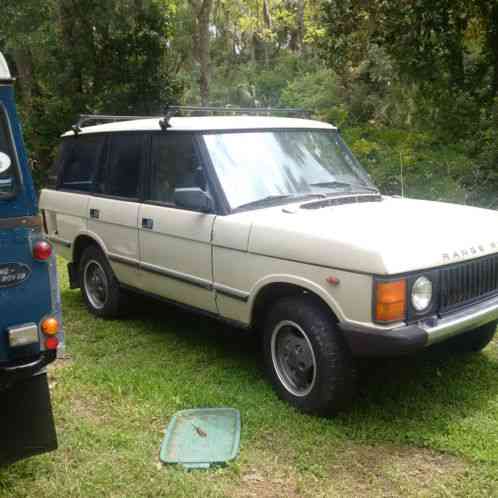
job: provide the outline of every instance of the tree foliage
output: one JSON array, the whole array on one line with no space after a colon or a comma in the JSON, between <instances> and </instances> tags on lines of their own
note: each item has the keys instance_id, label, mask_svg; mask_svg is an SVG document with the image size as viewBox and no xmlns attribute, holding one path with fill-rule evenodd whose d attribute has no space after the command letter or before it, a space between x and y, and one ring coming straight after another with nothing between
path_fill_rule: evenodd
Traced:
<instances>
[{"instance_id":1,"label":"tree foliage","mask_svg":"<svg viewBox=\"0 0 498 498\"><path fill-rule=\"evenodd\" d=\"M308 108L314 116L340 125L353 148L382 188L389 192L466 202L497 207L498 167L498 0L205 0L48 0L42 3L31 0L4 0L0 49L6 52L19 77L17 87L32 162L42 177L52 161L58 135L73 123L80 112L156 114L167 103L258 106L292 106Z\"/></svg>"},{"instance_id":2,"label":"tree foliage","mask_svg":"<svg viewBox=\"0 0 498 498\"><path fill-rule=\"evenodd\" d=\"M73 124L79 113L105 112L112 113L145 113L158 112L164 104L178 95L180 90L179 83L170 77L168 65L168 41L173 35L172 19L176 6L163 1L143 0L50 0L41 4L30 0L4 0L2 7L4 22L0 42L19 76L18 90L26 135L33 164L41 174L46 171L53 159L54 150L59 134Z\"/></svg>"}]
</instances>

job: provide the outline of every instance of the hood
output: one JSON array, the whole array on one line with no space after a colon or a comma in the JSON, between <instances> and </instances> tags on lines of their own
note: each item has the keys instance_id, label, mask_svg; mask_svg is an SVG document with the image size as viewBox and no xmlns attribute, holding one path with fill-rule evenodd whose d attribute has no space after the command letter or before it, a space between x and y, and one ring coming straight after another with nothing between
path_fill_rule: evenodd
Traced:
<instances>
[{"instance_id":1,"label":"hood","mask_svg":"<svg viewBox=\"0 0 498 498\"><path fill-rule=\"evenodd\" d=\"M310 203L252 211L253 223L248 250L255 253L307 263L372 274L387 275L432 268L498 252L498 212L490 210L439 202L383 197L380 201L344 204L309 209Z\"/></svg>"}]
</instances>

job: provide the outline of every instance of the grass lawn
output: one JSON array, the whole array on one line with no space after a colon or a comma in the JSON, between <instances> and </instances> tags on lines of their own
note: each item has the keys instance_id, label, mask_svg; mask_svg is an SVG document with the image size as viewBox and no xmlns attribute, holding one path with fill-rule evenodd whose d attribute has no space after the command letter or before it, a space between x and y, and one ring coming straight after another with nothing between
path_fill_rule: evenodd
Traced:
<instances>
[{"instance_id":1,"label":"grass lawn","mask_svg":"<svg viewBox=\"0 0 498 498\"><path fill-rule=\"evenodd\" d=\"M427 353L414 358L371 363L362 369L360 394L352 412L330 420L302 415L278 400L263 375L257 341L223 325L154 302L137 299L128 317L110 322L94 318L86 311L79 291L68 290L66 274L61 263L62 290L68 358L57 362L50 372L60 447L57 452L30 459L0 471L0 496L6 498L25 497L207 497L222 496L233 497L410 496L498 496L498 348L495 342L481 354L465 357L451 357L440 352ZM158 453L165 426L176 411L184 408L230 406L240 409L242 420L241 454L233 464L213 470L188 472L159 464Z\"/></svg>"}]
</instances>

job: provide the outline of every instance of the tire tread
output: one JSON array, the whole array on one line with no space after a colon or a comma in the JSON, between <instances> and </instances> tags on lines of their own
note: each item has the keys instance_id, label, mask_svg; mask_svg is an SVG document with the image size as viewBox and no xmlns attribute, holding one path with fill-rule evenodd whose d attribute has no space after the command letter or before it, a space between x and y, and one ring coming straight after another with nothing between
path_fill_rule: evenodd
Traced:
<instances>
[{"instance_id":1,"label":"tire tread","mask_svg":"<svg viewBox=\"0 0 498 498\"><path fill-rule=\"evenodd\" d=\"M334 318L329 310L321 303L309 295L301 295L281 298L272 308L266 321L264 333L264 349L266 368L276 390L280 397L305 412L323 416L333 415L348 408L354 398L356 382L356 372L353 360L347 344L335 324ZM271 356L271 334L274 326L283 319L291 319L300 325L306 332L313 345L318 367L316 384L310 394L302 398L292 395L281 384L275 372Z\"/></svg>"}]
</instances>

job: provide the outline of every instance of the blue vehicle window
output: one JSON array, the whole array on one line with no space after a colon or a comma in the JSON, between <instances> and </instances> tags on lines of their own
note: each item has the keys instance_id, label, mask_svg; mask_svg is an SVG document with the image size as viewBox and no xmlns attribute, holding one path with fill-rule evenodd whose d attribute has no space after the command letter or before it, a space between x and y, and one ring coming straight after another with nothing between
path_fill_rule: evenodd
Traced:
<instances>
[{"instance_id":1,"label":"blue vehicle window","mask_svg":"<svg viewBox=\"0 0 498 498\"><path fill-rule=\"evenodd\" d=\"M6 115L3 109L0 108L0 196L5 195L10 195L14 192L16 184L15 165L15 155L12 145L10 132Z\"/></svg>"},{"instance_id":2,"label":"blue vehicle window","mask_svg":"<svg viewBox=\"0 0 498 498\"><path fill-rule=\"evenodd\" d=\"M106 138L102 135L95 135L93 136L79 137L66 139L63 143L61 148L59 161L62 174L61 185L63 189L85 191L91 191L93 186L94 180L99 165L105 161Z\"/></svg>"}]
</instances>

